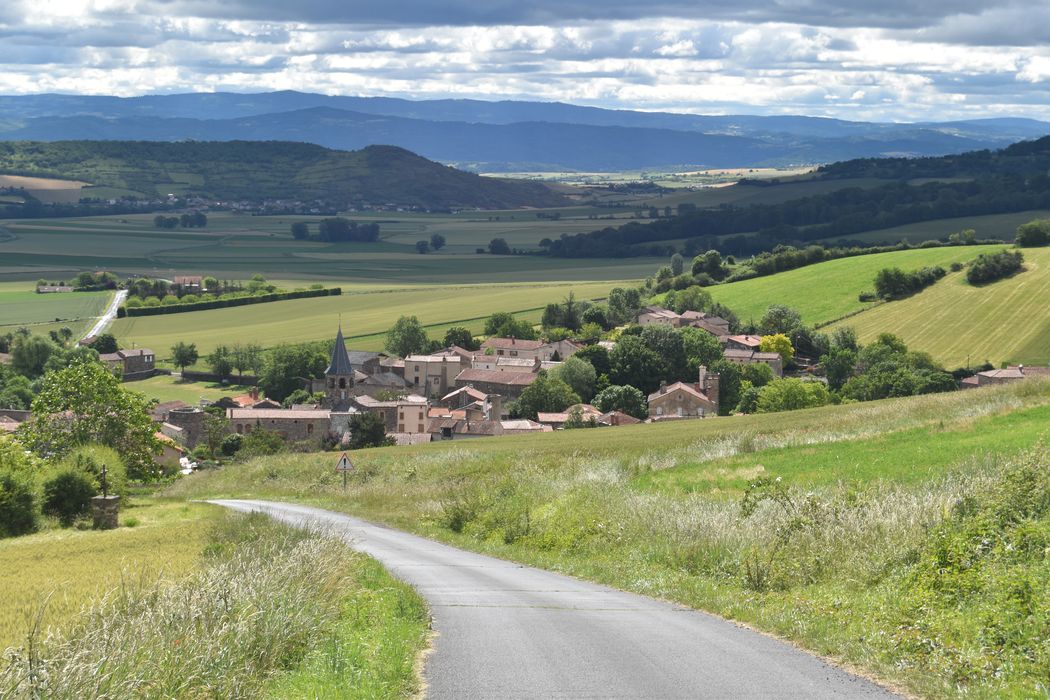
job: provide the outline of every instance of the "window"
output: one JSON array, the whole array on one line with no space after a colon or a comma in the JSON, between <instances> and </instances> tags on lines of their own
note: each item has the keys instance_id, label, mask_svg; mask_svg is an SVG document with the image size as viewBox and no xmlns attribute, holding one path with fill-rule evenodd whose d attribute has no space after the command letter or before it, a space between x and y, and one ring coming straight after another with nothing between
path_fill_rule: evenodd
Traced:
<instances>
[{"instance_id":1,"label":"window","mask_svg":"<svg viewBox=\"0 0 1050 700\"><path fill-rule=\"evenodd\" d=\"M418 431L419 433L423 433L424 431L424 426L421 424L419 424L418 427Z\"/></svg>"},{"instance_id":2,"label":"window","mask_svg":"<svg viewBox=\"0 0 1050 700\"><path fill-rule=\"evenodd\" d=\"M341 389L345 389L346 387L346 379L344 378L340 378L339 381L339 388Z\"/></svg>"},{"instance_id":3,"label":"window","mask_svg":"<svg viewBox=\"0 0 1050 700\"><path fill-rule=\"evenodd\" d=\"M510 354L510 356L515 357L519 356L517 351L511 351Z\"/></svg>"},{"instance_id":4,"label":"window","mask_svg":"<svg viewBox=\"0 0 1050 700\"><path fill-rule=\"evenodd\" d=\"M307 424L307 435L312 434L314 429L314 425L312 423L308 423L310 424Z\"/></svg>"},{"instance_id":5,"label":"window","mask_svg":"<svg viewBox=\"0 0 1050 700\"><path fill-rule=\"evenodd\" d=\"M334 378L330 378L328 384L329 388L334 389L335 385L335 381Z\"/></svg>"}]
</instances>

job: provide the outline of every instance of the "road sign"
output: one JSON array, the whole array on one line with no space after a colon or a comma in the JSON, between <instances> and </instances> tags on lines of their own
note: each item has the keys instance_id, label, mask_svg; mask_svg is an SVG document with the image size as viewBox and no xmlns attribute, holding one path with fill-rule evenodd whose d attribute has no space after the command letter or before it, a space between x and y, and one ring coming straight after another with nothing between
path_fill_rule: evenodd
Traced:
<instances>
[{"instance_id":1,"label":"road sign","mask_svg":"<svg viewBox=\"0 0 1050 700\"><path fill-rule=\"evenodd\" d=\"M345 451L340 457L337 463L336 470L338 472L350 472L354 470L354 467Z\"/></svg>"}]
</instances>

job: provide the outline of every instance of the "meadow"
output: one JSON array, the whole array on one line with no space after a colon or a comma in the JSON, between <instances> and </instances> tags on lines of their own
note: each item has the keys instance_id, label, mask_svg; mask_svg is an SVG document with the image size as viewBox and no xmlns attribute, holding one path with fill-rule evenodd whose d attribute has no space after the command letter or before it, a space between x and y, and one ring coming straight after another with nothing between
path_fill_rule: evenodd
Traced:
<instances>
[{"instance_id":1,"label":"meadow","mask_svg":"<svg viewBox=\"0 0 1050 700\"><path fill-rule=\"evenodd\" d=\"M145 380L138 380L125 384L126 389L141 393L150 398L155 398L159 402L182 401L190 405L196 405L202 398L213 402L225 397L232 397L246 394L252 387L233 384L224 385L216 382L192 381L185 381L174 375L160 374Z\"/></svg>"},{"instance_id":2,"label":"meadow","mask_svg":"<svg viewBox=\"0 0 1050 700\"><path fill-rule=\"evenodd\" d=\"M999 239L1011 241L1015 238L1017 227L1032 220L1050 217L1050 211L1042 210L1031 210L1022 212L941 219L850 235L848 239L870 243L893 243L904 241L918 243L928 240L944 239L952 233L968 229L974 229L978 239ZM836 239L828 239L827 243L834 243Z\"/></svg>"},{"instance_id":3,"label":"meadow","mask_svg":"<svg viewBox=\"0 0 1050 700\"><path fill-rule=\"evenodd\" d=\"M54 529L27 536L0 540L0 589L5 593L0 599L0 649L23 644L40 614L40 632L58 631L75 619L82 610L111 589L133 581L153 581L163 577L176 578L185 575L196 567L210 527L221 513L213 506L170 501L153 501L136 499L123 509L120 519L124 527L108 531Z\"/></svg>"},{"instance_id":4,"label":"meadow","mask_svg":"<svg viewBox=\"0 0 1050 700\"><path fill-rule=\"evenodd\" d=\"M1045 642L1050 580L1042 548L1009 543L1044 542L1050 526L1050 457L1039 445L1050 413L1050 384L1033 380L1021 385L771 414L359 451L350 489L344 494L329 455L273 456L184 479L171 488L170 495L256 497L303 501L339 509L466 547L704 609L781 636L914 695L930 697L1033 697L1050 689L1050 667ZM971 557L974 536L998 542ZM1028 586L1028 597L1011 597L1017 586Z\"/></svg>"},{"instance_id":5,"label":"meadow","mask_svg":"<svg viewBox=\"0 0 1050 700\"><path fill-rule=\"evenodd\" d=\"M1023 249L1025 270L1009 278L978 287L967 284L963 272L952 273L929 288L909 298L878 306L842 322L853 327L863 343L869 341L882 332L889 330L903 339L911 349L928 352L949 367L974 365L989 361L997 365L1002 362L1046 365L1050 360L1050 320L1047 316L1046 298L1050 298L1050 249Z\"/></svg>"},{"instance_id":6,"label":"meadow","mask_svg":"<svg viewBox=\"0 0 1050 700\"><path fill-rule=\"evenodd\" d=\"M496 311L508 311L532 321L538 321L546 303L562 301L571 291L580 299L602 298L618 282L602 282L424 286L391 288L372 286L345 287L341 296L293 300L248 306L168 315L118 319L110 329L122 344L152 348L162 360L169 355L169 347L180 341L196 343L202 355L222 344L256 342L267 348L283 342L332 339L341 320L349 348L365 350L382 350L386 332L400 315L416 315L434 338L440 338L448 327L459 324L480 333L487 317Z\"/></svg>"},{"instance_id":7,"label":"meadow","mask_svg":"<svg viewBox=\"0 0 1050 700\"><path fill-rule=\"evenodd\" d=\"M884 267L899 267L906 271L937 265L947 268L953 262L967 262L983 252L998 250L1002 246L969 246L910 250L859 256L834 260L776 274L709 288L713 298L731 308L743 322L758 321L771 304L785 304L799 311L806 325L824 324L868 308L873 303L859 301L858 295L863 292L873 292L875 274Z\"/></svg>"},{"instance_id":8,"label":"meadow","mask_svg":"<svg viewBox=\"0 0 1050 700\"><path fill-rule=\"evenodd\" d=\"M103 313L112 297L113 292L81 292L46 294L38 294L33 290L34 282L0 282L0 334L23 326L34 327L43 324L53 327L69 326L75 332L86 329L95 318Z\"/></svg>"}]
</instances>

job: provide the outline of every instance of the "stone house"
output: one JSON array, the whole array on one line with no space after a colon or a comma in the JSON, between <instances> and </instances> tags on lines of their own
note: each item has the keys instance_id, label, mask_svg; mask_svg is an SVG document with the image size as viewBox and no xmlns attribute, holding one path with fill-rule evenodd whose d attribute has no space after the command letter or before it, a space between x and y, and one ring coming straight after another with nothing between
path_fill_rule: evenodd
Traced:
<instances>
[{"instance_id":1,"label":"stone house","mask_svg":"<svg viewBox=\"0 0 1050 700\"><path fill-rule=\"evenodd\" d=\"M539 358L527 358L487 355L475 355L469 367L476 369L517 372L538 372L543 363Z\"/></svg>"},{"instance_id":2,"label":"stone house","mask_svg":"<svg viewBox=\"0 0 1050 700\"><path fill-rule=\"evenodd\" d=\"M481 346L483 354L499 357L538 359L542 361L563 360L584 347L570 340L563 340L549 343L541 340L524 340L512 338L506 338L490 337L483 342Z\"/></svg>"},{"instance_id":3,"label":"stone house","mask_svg":"<svg viewBox=\"0 0 1050 700\"><path fill-rule=\"evenodd\" d=\"M99 359L112 368L120 370L123 381L148 378L154 375L155 369L155 354L149 348L138 348L140 349L120 350L114 353L100 354Z\"/></svg>"},{"instance_id":4,"label":"stone house","mask_svg":"<svg viewBox=\"0 0 1050 700\"><path fill-rule=\"evenodd\" d=\"M405 358L405 381L411 390L419 393L429 398L435 398L443 396L456 386L455 379L464 368L463 359L457 355L411 355Z\"/></svg>"},{"instance_id":5,"label":"stone house","mask_svg":"<svg viewBox=\"0 0 1050 700\"><path fill-rule=\"evenodd\" d=\"M980 372L970 377L964 378L960 383L961 388L975 388L985 386L991 386L1011 383L1037 377L1050 377L1050 367L1031 367L1023 365L1018 365L1000 369L995 369Z\"/></svg>"},{"instance_id":6,"label":"stone house","mask_svg":"<svg viewBox=\"0 0 1050 700\"><path fill-rule=\"evenodd\" d=\"M783 376L783 361L781 355L775 352L764 352L753 350L746 350L735 348L727 348L724 352L724 357L727 361L735 364L744 365L759 363L767 364L772 369L774 376L779 378Z\"/></svg>"},{"instance_id":7,"label":"stone house","mask_svg":"<svg viewBox=\"0 0 1050 700\"><path fill-rule=\"evenodd\" d=\"M256 430L264 429L276 433L286 440L292 442L314 440L319 441L329 429L331 412L324 409L313 410L261 409L245 408L247 409L227 409L227 416L231 433L247 435Z\"/></svg>"},{"instance_id":8,"label":"stone house","mask_svg":"<svg viewBox=\"0 0 1050 700\"><path fill-rule=\"evenodd\" d=\"M536 380L538 374L530 372L505 372L494 370L472 369L464 369L455 379L456 388L472 387L487 395L498 394L506 400L514 400L519 398L524 389Z\"/></svg>"},{"instance_id":9,"label":"stone house","mask_svg":"<svg viewBox=\"0 0 1050 700\"><path fill-rule=\"evenodd\" d=\"M724 339L723 343L727 349L734 349L758 351L762 340L761 336L745 335L728 336Z\"/></svg>"},{"instance_id":10,"label":"stone house","mask_svg":"<svg viewBox=\"0 0 1050 700\"><path fill-rule=\"evenodd\" d=\"M719 376L715 373L708 372L705 366L700 366L698 382L694 384L681 382L662 386L648 397L650 419L655 421L671 419L700 418L711 415L716 417L718 409Z\"/></svg>"},{"instance_id":11,"label":"stone house","mask_svg":"<svg viewBox=\"0 0 1050 700\"><path fill-rule=\"evenodd\" d=\"M650 306L641 309L637 317L637 323L641 325L660 324L669 325L675 328L696 327L722 338L730 334L729 321L717 316L698 311L686 311L681 314L658 306Z\"/></svg>"}]
</instances>

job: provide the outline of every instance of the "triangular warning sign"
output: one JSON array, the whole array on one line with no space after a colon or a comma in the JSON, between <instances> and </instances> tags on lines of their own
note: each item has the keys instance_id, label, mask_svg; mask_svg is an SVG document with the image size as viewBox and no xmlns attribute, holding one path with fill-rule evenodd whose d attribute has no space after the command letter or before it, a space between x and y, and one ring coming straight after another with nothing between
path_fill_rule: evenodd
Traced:
<instances>
[{"instance_id":1,"label":"triangular warning sign","mask_svg":"<svg viewBox=\"0 0 1050 700\"><path fill-rule=\"evenodd\" d=\"M336 471L340 472L353 471L353 466L347 454L344 451L337 462Z\"/></svg>"}]
</instances>

